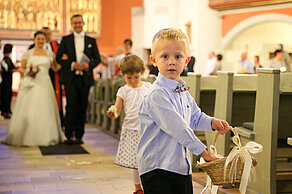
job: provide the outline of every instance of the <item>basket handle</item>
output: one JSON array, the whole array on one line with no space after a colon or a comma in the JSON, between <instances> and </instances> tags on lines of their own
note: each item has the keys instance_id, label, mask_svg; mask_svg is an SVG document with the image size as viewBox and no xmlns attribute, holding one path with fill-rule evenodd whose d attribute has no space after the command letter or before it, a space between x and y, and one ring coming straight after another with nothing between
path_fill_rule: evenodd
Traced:
<instances>
[{"instance_id":1,"label":"basket handle","mask_svg":"<svg viewBox=\"0 0 292 194\"><path fill-rule=\"evenodd\" d=\"M225 128L229 128L229 130L231 130L235 136L237 136L239 140L239 136L238 133L236 129L230 126L229 126ZM214 145L216 148L216 145L218 138L220 134L221 133L217 132L214 140Z\"/></svg>"}]
</instances>

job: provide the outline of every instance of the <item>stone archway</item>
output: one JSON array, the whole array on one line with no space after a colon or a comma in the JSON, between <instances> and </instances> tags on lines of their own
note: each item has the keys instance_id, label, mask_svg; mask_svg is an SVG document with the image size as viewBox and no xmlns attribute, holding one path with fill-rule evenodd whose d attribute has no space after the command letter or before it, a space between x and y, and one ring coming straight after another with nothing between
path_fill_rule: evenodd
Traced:
<instances>
[{"instance_id":1,"label":"stone archway","mask_svg":"<svg viewBox=\"0 0 292 194\"><path fill-rule=\"evenodd\" d=\"M261 15L254 16L247 19L239 23L226 34L225 37L222 38L222 48L225 49L228 44L240 33L247 28L257 24L265 22L278 21L284 22L292 24L292 17L287 15L279 14L259 14Z\"/></svg>"}]
</instances>

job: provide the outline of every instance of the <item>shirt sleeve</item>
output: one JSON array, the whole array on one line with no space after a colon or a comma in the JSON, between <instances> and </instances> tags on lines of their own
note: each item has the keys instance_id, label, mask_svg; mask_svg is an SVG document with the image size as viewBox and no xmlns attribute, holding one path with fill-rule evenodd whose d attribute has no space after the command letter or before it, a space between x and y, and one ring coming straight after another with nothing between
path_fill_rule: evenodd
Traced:
<instances>
[{"instance_id":1,"label":"shirt sleeve","mask_svg":"<svg viewBox=\"0 0 292 194\"><path fill-rule=\"evenodd\" d=\"M246 66L248 74L249 73L254 73L254 68L250 61L247 61L247 65Z\"/></svg>"},{"instance_id":2,"label":"shirt sleeve","mask_svg":"<svg viewBox=\"0 0 292 194\"><path fill-rule=\"evenodd\" d=\"M192 99L191 109L192 111L190 125L191 128L195 130L202 131L213 131L211 126L211 122L214 117L211 117L207 115L203 112L201 110L197 105L194 99Z\"/></svg>"},{"instance_id":3,"label":"shirt sleeve","mask_svg":"<svg viewBox=\"0 0 292 194\"><path fill-rule=\"evenodd\" d=\"M125 93L125 88L124 87L120 87L118 90L117 95L118 96L122 98L123 99L124 99Z\"/></svg>"},{"instance_id":4,"label":"shirt sleeve","mask_svg":"<svg viewBox=\"0 0 292 194\"><path fill-rule=\"evenodd\" d=\"M178 143L187 148L192 152L197 155L203 152L207 148L195 135L193 131L181 115L177 112L175 107L171 100L166 93L160 90L156 90L151 93L147 99L149 107L148 112L149 110L149 115L154 121L158 127L168 135L175 139Z\"/></svg>"}]
</instances>

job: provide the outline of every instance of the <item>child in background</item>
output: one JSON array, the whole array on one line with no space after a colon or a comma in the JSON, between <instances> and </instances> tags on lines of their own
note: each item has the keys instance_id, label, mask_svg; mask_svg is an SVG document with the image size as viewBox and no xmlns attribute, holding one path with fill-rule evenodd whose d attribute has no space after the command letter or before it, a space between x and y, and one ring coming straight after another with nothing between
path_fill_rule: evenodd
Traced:
<instances>
[{"instance_id":1,"label":"child in background","mask_svg":"<svg viewBox=\"0 0 292 194\"><path fill-rule=\"evenodd\" d=\"M256 70L258 68L262 68L262 65L260 63L260 59L258 55L257 55L255 56L254 57L254 72L257 73Z\"/></svg>"},{"instance_id":2,"label":"child in background","mask_svg":"<svg viewBox=\"0 0 292 194\"><path fill-rule=\"evenodd\" d=\"M217 71L222 71L222 64L223 56L221 54L217 54L216 57L216 66L215 75L217 75Z\"/></svg>"},{"instance_id":3,"label":"child in background","mask_svg":"<svg viewBox=\"0 0 292 194\"><path fill-rule=\"evenodd\" d=\"M114 107L112 106L107 112L108 117L115 119L119 117L123 103L124 105L125 116L123 124L121 135L115 163L128 168L132 168L133 178L135 190L134 194L143 194L140 179L137 168L138 168L136 158L137 146L139 141L140 125L138 114L139 109L145 95L147 91L151 85L149 82L141 82L141 76L145 70L144 64L141 58L135 55L131 54L124 57L121 61L121 71L125 80L126 85L118 89L115 105Z\"/></svg>"},{"instance_id":4,"label":"child in background","mask_svg":"<svg viewBox=\"0 0 292 194\"><path fill-rule=\"evenodd\" d=\"M184 88L185 82L179 77L190 58L188 55L189 42L188 38L181 30L172 28L160 30L154 37L152 44L151 54L150 58L154 65L158 67L160 73L145 97L139 111L139 115L141 126L141 137L138 145L137 156L138 167L143 189L145 194L160 194L164 193L171 194L193 194L193 189L192 184L190 156L187 150L189 150L196 155L203 157L206 162L219 159L206 151L206 147L194 134L193 129L207 131L218 130L220 134L224 134L228 131L227 126L229 126L227 122L207 115L201 111L188 91L189 88Z\"/></svg>"}]
</instances>

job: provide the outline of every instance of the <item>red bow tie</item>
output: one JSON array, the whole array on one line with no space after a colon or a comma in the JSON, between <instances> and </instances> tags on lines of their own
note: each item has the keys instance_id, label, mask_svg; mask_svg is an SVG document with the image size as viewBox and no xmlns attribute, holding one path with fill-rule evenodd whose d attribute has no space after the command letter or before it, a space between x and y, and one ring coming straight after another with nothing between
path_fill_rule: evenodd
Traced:
<instances>
[{"instance_id":1,"label":"red bow tie","mask_svg":"<svg viewBox=\"0 0 292 194\"><path fill-rule=\"evenodd\" d=\"M190 87L180 88L179 87L175 89L174 92L177 93L186 91L190 89Z\"/></svg>"}]
</instances>

